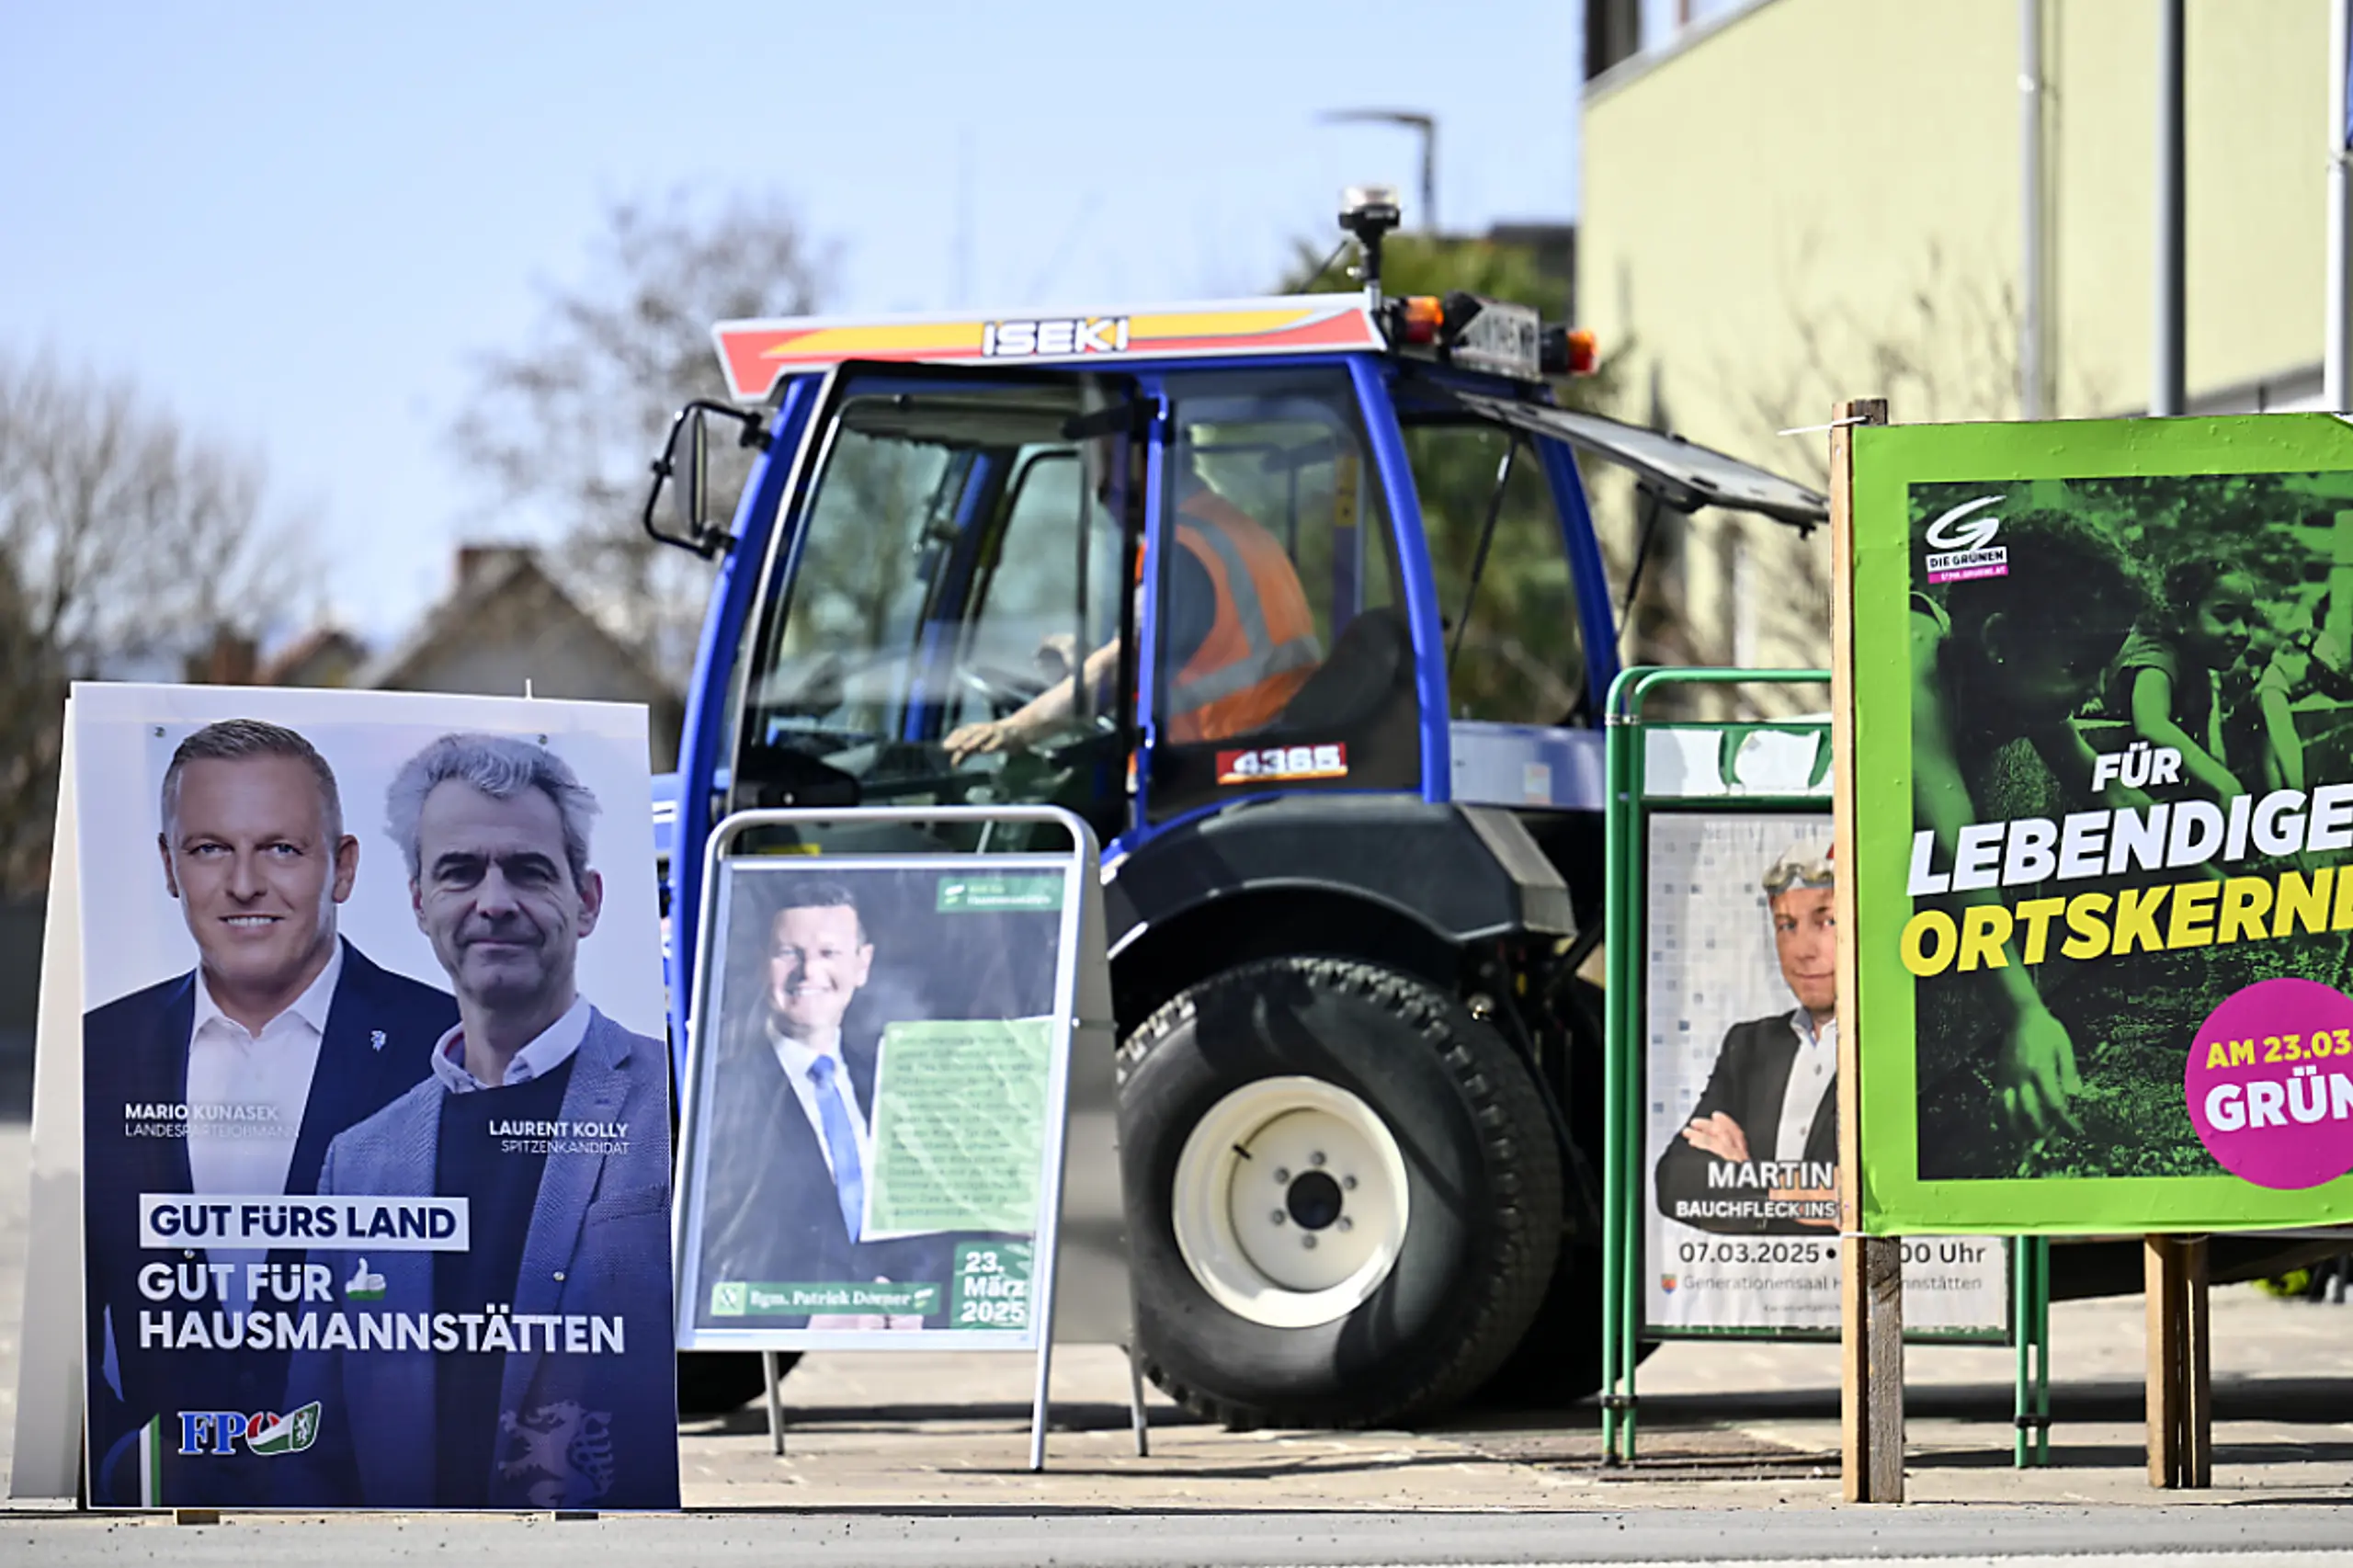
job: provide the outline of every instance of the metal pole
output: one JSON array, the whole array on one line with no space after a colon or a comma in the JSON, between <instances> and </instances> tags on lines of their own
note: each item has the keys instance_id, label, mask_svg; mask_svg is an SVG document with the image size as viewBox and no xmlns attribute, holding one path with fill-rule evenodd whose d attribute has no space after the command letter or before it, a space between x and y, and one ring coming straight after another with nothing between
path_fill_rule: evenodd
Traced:
<instances>
[{"instance_id":1,"label":"metal pole","mask_svg":"<svg viewBox=\"0 0 2353 1568\"><path fill-rule=\"evenodd\" d=\"M2009 1243L2012 1288L2011 1325L2015 1353L2014 1391L2014 1468L2028 1469L2033 1457L2031 1441L2033 1323L2031 1248L2033 1237L2013 1237Z\"/></svg>"},{"instance_id":2,"label":"metal pole","mask_svg":"<svg viewBox=\"0 0 2353 1568\"><path fill-rule=\"evenodd\" d=\"M773 1454L781 1456L786 1452L780 1397L778 1351L765 1348L761 1353L763 1367L767 1414Z\"/></svg>"},{"instance_id":3,"label":"metal pole","mask_svg":"<svg viewBox=\"0 0 2353 1568\"><path fill-rule=\"evenodd\" d=\"M2150 413L2160 416L2181 415L2186 397L2184 365L2185 295L2184 51L2185 0L2160 0L2158 41L2154 371Z\"/></svg>"},{"instance_id":4,"label":"metal pole","mask_svg":"<svg viewBox=\"0 0 2353 1568\"><path fill-rule=\"evenodd\" d=\"M1138 1457L1149 1457L1148 1422L1139 1354L1135 1342L1136 1337L1131 1324L1127 1355L1131 1429Z\"/></svg>"},{"instance_id":5,"label":"metal pole","mask_svg":"<svg viewBox=\"0 0 2353 1568\"><path fill-rule=\"evenodd\" d=\"M2036 1436L2036 1464L2046 1467L2051 1463L2050 1446L2050 1273L2051 1242L2047 1236L2029 1238L2029 1248L2034 1260L2034 1333L2037 1348L2037 1358L2034 1408L2039 1420Z\"/></svg>"},{"instance_id":6,"label":"metal pole","mask_svg":"<svg viewBox=\"0 0 2353 1568\"><path fill-rule=\"evenodd\" d=\"M2348 199L2348 146L2353 144L2353 104L2348 104L2348 71L2353 69L2353 0L2331 0L2328 68L2327 262L2325 359L2325 402L2329 410L2353 412L2353 387L2348 386L2348 367L2353 367L2353 290L2348 253L2353 251L2353 199Z\"/></svg>"},{"instance_id":7,"label":"metal pole","mask_svg":"<svg viewBox=\"0 0 2353 1568\"><path fill-rule=\"evenodd\" d=\"M1624 1460L1631 1465L1636 1458L1639 1419L1638 1371L1642 1325L1646 1313L1644 1224L1642 1213L1643 1143L1640 1097L1645 1079L1640 1042L1644 976L1643 948L1645 926L1645 759L1639 684L1630 699L1626 723L1620 727L1626 755L1621 776L1629 799L1623 821L1628 830L1621 888L1626 936L1620 977L1628 1009L1621 1016L1620 1093L1617 1104L1621 1187L1626 1196L1620 1210L1619 1280L1620 1354L1623 1400L1620 1435Z\"/></svg>"},{"instance_id":8,"label":"metal pole","mask_svg":"<svg viewBox=\"0 0 2353 1568\"><path fill-rule=\"evenodd\" d=\"M2021 57L2019 82L2021 99L2021 315L2018 351L2018 388L2020 417L2027 420L2044 418L2046 378L2044 331L2045 287L2043 86L2042 51L2043 15L2042 0L2020 0Z\"/></svg>"},{"instance_id":9,"label":"metal pole","mask_svg":"<svg viewBox=\"0 0 2353 1568\"><path fill-rule=\"evenodd\" d=\"M1624 917L1630 799L1627 754L1638 733L1620 723L1620 699L1629 678L1622 671L1607 700L1605 766L1609 792L1605 813L1605 947L1606 961L1603 1119L1602 1369L1601 1406L1602 1456L1605 1466L1622 1462L1620 1342L1626 1330L1621 1321L1620 1252L1625 1200L1620 1154L1622 1084L1621 1042L1632 1001L1625 979L1627 926Z\"/></svg>"},{"instance_id":10,"label":"metal pole","mask_svg":"<svg viewBox=\"0 0 2353 1568\"><path fill-rule=\"evenodd\" d=\"M1436 122L1432 116L1420 126L1422 141L1421 169L1421 194L1424 226L1431 235L1439 233L1436 198L1435 153Z\"/></svg>"}]
</instances>

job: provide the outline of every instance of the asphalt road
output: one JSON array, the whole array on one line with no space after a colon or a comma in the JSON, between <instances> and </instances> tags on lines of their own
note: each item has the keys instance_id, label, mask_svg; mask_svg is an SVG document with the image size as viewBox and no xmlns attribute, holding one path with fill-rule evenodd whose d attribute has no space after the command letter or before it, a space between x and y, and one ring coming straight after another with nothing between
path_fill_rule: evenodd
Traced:
<instances>
[{"instance_id":1,"label":"asphalt road","mask_svg":"<svg viewBox=\"0 0 2353 1568\"><path fill-rule=\"evenodd\" d=\"M1422 1512L1380 1515L1013 1512L965 1517L742 1515L562 1522L503 1519L265 1521L201 1528L90 1518L0 1519L0 1562L73 1565L167 1560L183 1564L334 1562L339 1568L494 1554L505 1568L568 1565L587 1557L624 1560L638 1568L813 1560L832 1568L1029 1568L1040 1564L1085 1564L1103 1568L1174 1568L1177 1565L1351 1565L1802 1562L1814 1563L1931 1558L1949 1564L2085 1562L2190 1568L2205 1562L2353 1565L2342 1494L2295 1506L2252 1508L1894 1508L1781 1514L1742 1509L1533 1515Z\"/></svg>"}]
</instances>

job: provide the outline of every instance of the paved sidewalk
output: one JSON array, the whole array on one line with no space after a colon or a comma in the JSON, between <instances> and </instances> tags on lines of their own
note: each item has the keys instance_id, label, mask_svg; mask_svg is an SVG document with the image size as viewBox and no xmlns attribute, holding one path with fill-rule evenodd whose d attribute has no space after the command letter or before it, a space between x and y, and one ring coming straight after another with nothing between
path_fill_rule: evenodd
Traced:
<instances>
[{"instance_id":1,"label":"paved sidewalk","mask_svg":"<svg viewBox=\"0 0 2353 1568\"><path fill-rule=\"evenodd\" d=\"M1125 1361L1103 1347L1067 1348L1057 1357L1048 1471L1026 1471L1031 1361L1006 1355L811 1356L787 1379L789 1454L772 1457L758 1402L725 1420L689 1423L683 1438L684 1500L689 1510L899 1513L1309 1511L1366 1517L1404 1508L1501 1511L1834 1507L1838 1498L1836 1346L1734 1343L1665 1345L1642 1368L1642 1461L1629 1470L1602 1471L1593 1406L1534 1415L1469 1414L1418 1432L1234 1434L1188 1418L1153 1392L1152 1456L1135 1458L1127 1425ZM2205 1494L2156 1494L2145 1484L2141 1424L2142 1306L2138 1297L2054 1307L2054 1470L2019 1473L2010 1468L2009 1350L1914 1346L1908 1359L1911 1500L2107 1505L2353 1502L2353 1307L2275 1301L2245 1286L2215 1292L2216 1489ZM27 1129L0 1122L0 1464L11 1439L27 1216Z\"/></svg>"},{"instance_id":2,"label":"paved sidewalk","mask_svg":"<svg viewBox=\"0 0 2353 1568\"><path fill-rule=\"evenodd\" d=\"M689 1508L905 1509L1622 1509L1737 1505L1819 1508L1838 1501L1836 1347L1744 1343L1664 1346L1642 1369L1643 1440L1635 1467L1603 1471L1593 1407L1538 1415L1469 1414L1417 1432L1235 1434L1189 1418L1153 1392L1152 1456L1136 1458L1126 1424L1124 1361L1106 1348L1066 1349L1057 1359L1047 1472L1026 1471L1030 1362L1016 1356L807 1357L787 1380L787 1455L770 1455L762 1406L685 1429L685 1499ZM2162 1499L2146 1483L2142 1421L2143 1308L2137 1299L2061 1304L2053 1310L2053 1469L2021 1472L2010 1467L2010 1350L1914 1346L1907 1357L1909 1496L1912 1501L2149 1504ZM2245 1286L2215 1292L2216 1488L2167 1500L2226 1503L2353 1497L2353 1308L2277 1301Z\"/></svg>"}]
</instances>

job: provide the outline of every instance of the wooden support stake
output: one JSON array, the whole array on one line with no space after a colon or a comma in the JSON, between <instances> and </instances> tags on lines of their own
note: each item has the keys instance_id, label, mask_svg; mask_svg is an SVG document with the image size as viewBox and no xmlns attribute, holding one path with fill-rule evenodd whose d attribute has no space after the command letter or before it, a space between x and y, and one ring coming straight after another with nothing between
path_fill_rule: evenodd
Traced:
<instances>
[{"instance_id":1,"label":"wooden support stake","mask_svg":"<svg viewBox=\"0 0 2353 1568\"><path fill-rule=\"evenodd\" d=\"M2211 1369L2211 1319L2209 1280L2209 1246L2204 1237L2181 1241L2183 1255L2184 1314L2188 1353L2187 1361L2186 1485L2196 1490L2212 1486L2212 1418Z\"/></svg>"},{"instance_id":2,"label":"wooden support stake","mask_svg":"<svg viewBox=\"0 0 2353 1568\"><path fill-rule=\"evenodd\" d=\"M2144 1242L2147 1444L2149 1483L2158 1489L2200 1489L2211 1486L2211 1323L2209 1306L2207 1247L2204 1239L2151 1235Z\"/></svg>"},{"instance_id":3,"label":"wooden support stake","mask_svg":"<svg viewBox=\"0 0 2353 1568\"><path fill-rule=\"evenodd\" d=\"M2181 1456L2182 1337L2180 1332L2178 1263L2171 1237L2152 1234L2144 1239L2144 1274L2146 1437L2149 1483L2154 1488L2170 1489L2178 1483Z\"/></svg>"},{"instance_id":4,"label":"wooden support stake","mask_svg":"<svg viewBox=\"0 0 2353 1568\"><path fill-rule=\"evenodd\" d=\"M1837 1046L1838 1186L1841 1241L1842 1483L1847 1501L1901 1502L1904 1495L1903 1346L1900 1239L1862 1235L1861 1087L1855 1009L1856 954L1852 941L1840 941L1837 950ZM1834 819L1841 835L1850 834L1855 818L1852 576L1853 426L1888 423L1885 399L1861 399L1837 404L1830 435L1833 607ZM1836 906L1841 932L1858 931L1853 877L1842 874L1836 881ZM1851 852L1839 858L1851 867Z\"/></svg>"}]
</instances>

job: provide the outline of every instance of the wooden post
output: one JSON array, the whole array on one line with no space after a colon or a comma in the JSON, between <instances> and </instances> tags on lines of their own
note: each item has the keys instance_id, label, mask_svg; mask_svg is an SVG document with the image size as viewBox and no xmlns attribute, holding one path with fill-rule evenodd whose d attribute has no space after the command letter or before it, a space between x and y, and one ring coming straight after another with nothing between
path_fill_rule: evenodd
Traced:
<instances>
[{"instance_id":1,"label":"wooden post","mask_svg":"<svg viewBox=\"0 0 2353 1568\"><path fill-rule=\"evenodd\" d=\"M1847 1501L1901 1502L1904 1495L1903 1346L1900 1239L1861 1234L1860 1079L1855 1011L1856 947L1843 939L1837 949L1837 1044L1838 1187L1841 1241L1842 1483ZM1852 579L1853 426L1887 424L1885 399L1861 399L1837 404L1830 435L1832 555L1836 581L1833 601L1834 819L1840 834L1851 834L1855 806ZM1850 871L1836 879L1836 906L1841 932L1857 932L1855 882ZM1840 861L1852 867L1851 846Z\"/></svg>"},{"instance_id":2,"label":"wooden post","mask_svg":"<svg viewBox=\"0 0 2353 1568\"><path fill-rule=\"evenodd\" d=\"M2146 1446L2149 1484L2161 1490L2175 1486L2179 1476L2181 1439L2181 1320L2179 1312L2178 1265L2171 1237L2150 1235L2144 1239L2144 1273Z\"/></svg>"},{"instance_id":3,"label":"wooden post","mask_svg":"<svg viewBox=\"0 0 2353 1568\"><path fill-rule=\"evenodd\" d=\"M2188 1341L2187 1368L2186 1486L2203 1490L2211 1486L2212 1424L2211 1373L2211 1319L2209 1280L2210 1254L2206 1237L2182 1239L2185 1334Z\"/></svg>"},{"instance_id":4,"label":"wooden post","mask_svg":"<svg viewBox=\"0 0 2353 1568\"><path fill-rule=\"evenodd\" d=\"M2211 1485L2211 1366L2207 1246L2204 1239L2151 1235L2144 1241L2147 1449L2150 1484L2160 1489L2202 1489Z\"/></svg>"}]
</instances>

